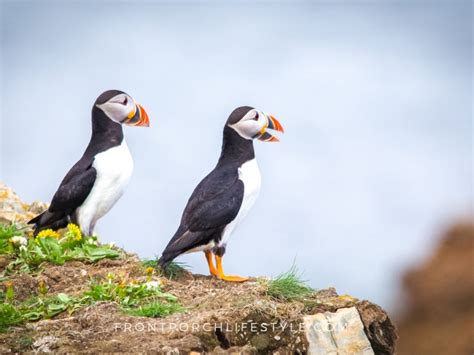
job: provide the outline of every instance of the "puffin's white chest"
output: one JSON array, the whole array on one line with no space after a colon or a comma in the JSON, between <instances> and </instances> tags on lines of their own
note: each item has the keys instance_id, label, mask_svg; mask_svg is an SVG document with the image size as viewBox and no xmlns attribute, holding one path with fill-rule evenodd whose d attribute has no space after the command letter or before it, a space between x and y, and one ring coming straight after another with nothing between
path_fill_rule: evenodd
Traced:
<instances>
[{"instance_id":1,"label":"puffin's white chest","mask_svg":"<svg viewBox=\"0 0 474 355\"><path fill-rule=\"evenodd\" d=\"M77 209L76 214L79 223L84 232L92 233L97 220L106 214L113 206L122 195L130 179L133 169L133 161L127 145L125 139L120 146L114 147L96 155L92 166L96 169L97 175L94 185L90 193L82 205Z\"/></svg>"},{"instance_id":2,"label":"puffin's white chest","mask_svg":"<svg viewBox=\"0 0 474 355\"><path fill-rule=\"evenodd\" d=\"M239 178L244 183L244 194L242 204L236 218L229 224L225 227L220 245L225 245L230 235L237 226L245 217L255 202L259 194L261 186L261 175L255 158L243 164L238 170Z\"/></svg>"}]
</instances>

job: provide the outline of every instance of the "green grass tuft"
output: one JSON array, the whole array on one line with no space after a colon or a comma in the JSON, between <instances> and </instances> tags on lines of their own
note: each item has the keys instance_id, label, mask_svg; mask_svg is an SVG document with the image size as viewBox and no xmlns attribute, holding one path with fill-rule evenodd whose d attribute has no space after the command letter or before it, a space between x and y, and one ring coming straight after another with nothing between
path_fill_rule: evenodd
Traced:
<instances>
[{"instance_id":1,"label":"green grass tuft","mask_svg":"<svg viewBox=\"0 0 474 355\"><path fill-rule=\"evenodd\" d=\"M21 313L17 309L17 308L10 304L6 303L0 305L0 333L6 331L11 326L17 325L23 323L23 318Z\"/></svg>"},{"instance_id":2,"label":"green grass tuft","mask_svg":"<svg viewBox=\"0 0 474 355\"><path fill-rule=\"evenodd\" d=\"M152 267L157 270L159 274L171 280L176 279L180 277L190 269L189 265L185 263L172 261L167 267L165 271L159 267L159 258L152 260L143 260L142 263L144 267Z\"/></svg>"},{"instance_id":3,"label":"green grass tuft","mask_svg":"<svg viewBox=\"0 0 474 355\"><path fill-rule=\"evenodd\" d=\"M130 309L127 313L134 316L149 317L158 318L165 317L172 314L185 311L184 309L180 304L176 303L164 303L161 301L155 300L151 302L134 309Z\"/></svg>"},{"instance_id":4,"label":"green grass tuft","mask_svg":"<svg viewBox=\"0 0 474 355\"><path fill-rule=\"evenodd\" d=\"M298 271L295 265L293 265L288 271L283 273L279 275L274 279L267 282L267 294L272 297L279 300L284 301L291 301L300 299L312 293L313 291L306 283L306 281L300 279L301 275Z\"/></svg>"},{"instance_id":5,"label":"green grass tuft","mask_svg":"<svg viewBox=\"0 0 474 355\"><path fill-rule=\"evenodd\" d=\"M176 302L177 300L174 295L162 291L160 286L151 285L148 283L131 283L127 284L120 282L112 281L110 278L109 281L99 282L93 282L90 286L90 290L85 292L85 295L90 297L93 301L112 301L118 303L124 308L139 306L144 301L151 298L155 299L160 298L170 302Z\"/></svg>"},{"instance_id":6,"label":"green grass tuft","mask_svg":"<svg viewBox=\"0 0 474 355\"><path fill-rule=\"evenodd\" d=\"M95 301L109 301L118 303L121 307L123 311L129 314L138 316L155 317L163 317L185 309L178 303L178 299L172 294L162 291L161 287L154 281L143 283L133 283L125 284L110 277L108 281L102 282L95 282L90 286L90 290L84 294Z\"/></svg>"}]
</instances>

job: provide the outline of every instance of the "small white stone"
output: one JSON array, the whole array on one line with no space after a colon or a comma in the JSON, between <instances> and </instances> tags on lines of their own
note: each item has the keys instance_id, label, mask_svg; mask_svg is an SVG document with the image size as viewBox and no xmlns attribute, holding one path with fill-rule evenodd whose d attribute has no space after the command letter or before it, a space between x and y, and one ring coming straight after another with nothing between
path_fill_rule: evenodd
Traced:
<instances>
[{"instance_id":1,"label":"small white stone","mask_svg":"<svg viewBox=\"0 0 474 355\"><path fill-rule=\"evenodd\" d=\"M277 335L273 337L275 338L274 339L278 341L282 338L281 337Z\"/></svg>"}]
</instances>

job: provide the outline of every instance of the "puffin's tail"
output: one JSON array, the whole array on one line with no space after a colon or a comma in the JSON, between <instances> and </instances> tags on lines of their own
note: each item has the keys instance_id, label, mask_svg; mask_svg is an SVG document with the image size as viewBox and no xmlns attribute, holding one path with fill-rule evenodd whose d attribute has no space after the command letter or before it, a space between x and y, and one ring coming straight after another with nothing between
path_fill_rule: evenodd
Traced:
<instances>
[{"instance_id":1,"label":"puffin's tail","mask_svg":"<svg viewBox=\"0 0 474 355\"><path fill-rule=\"evenodd\" d=\"M69 221L67 215L62 212L51 212L47 210L30 220L28 223L33 225L34 233L33 233L35 237L41 230L47 229L51 229L55 230L66 227Z\"/></svg>"},{"instance_id":2,"label":"puffin's tail","mask_svg":"<svg viewBox=\"0 0 474 355\"><path fill-rule=\"evenodd\" d=\"M160 258L158 263L160 267L162 270L166 270L168 266L179 254L171 253L166 253L164 252Z\"/></svg>"},{"instance_id":3,"label":"puffin's tail","mask_svg":"<svg viewBox=\"0 0 474 355\"><path fill-rule=\"evenodd\" d=\"M179 242L184 233L185 235L186 228L180 224L180 226L163 251L158 263L162 270L166 270L169 264L184 251L180 242Z\"/></svg>"}]
</instances>

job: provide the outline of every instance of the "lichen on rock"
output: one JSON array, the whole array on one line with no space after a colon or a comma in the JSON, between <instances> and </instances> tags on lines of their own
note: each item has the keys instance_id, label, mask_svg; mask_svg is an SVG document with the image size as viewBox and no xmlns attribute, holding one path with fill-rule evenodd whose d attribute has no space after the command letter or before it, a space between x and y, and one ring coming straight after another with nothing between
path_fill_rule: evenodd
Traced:
<instances>
[{"instance_id":1,"label":"lichen on rock","mask_svg":"<svg viewBox=\"0 0 474 355\"><path fill-rule=\"evenodd\" d=\"M13 190L0 181L0 223L9 223L14 222L25 223L48 208L48 205L39 201L36 201L30 204L23 202Z\"/></svg>"}]
</instances>

